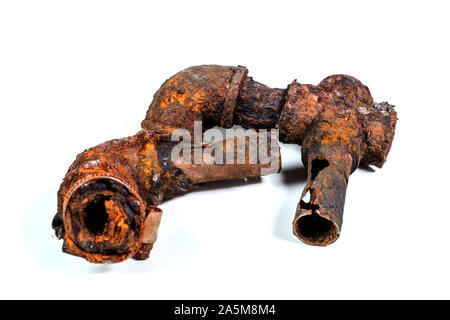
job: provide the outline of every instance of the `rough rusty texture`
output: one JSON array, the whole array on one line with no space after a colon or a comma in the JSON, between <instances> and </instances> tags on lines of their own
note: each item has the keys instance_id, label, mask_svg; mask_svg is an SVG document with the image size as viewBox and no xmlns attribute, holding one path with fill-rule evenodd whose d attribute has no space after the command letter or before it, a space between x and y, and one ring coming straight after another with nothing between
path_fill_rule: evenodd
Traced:
<instances>
[{"instance_id":1,"label":"rough rusty texture","mask_svg":"<svg viewBox=\"0 0 450 320\"><path fill-rule=\"evenodd\" d=\"M234 123L248 129L252 128L265 129L274 128L277 123L285 97L286 90L269 88L266 86L255 81L251 78L247 78L244 82L238 101L234 116Z\"/></svg>"},{"instance_id":2,"label":"rough rusty texture","mask_svg":"<svg viewBox=\"0 0 450 320\"><path fill-rule=\"evenodd\" d=\"M384 164L393 140L396 121L396 113L388 103L375 104L367 87L353 77L342 75L335 75L325 79L318 86L302 85L295 82L289 86L287 99L279 121L280 134L283 141L302 144L302 161L308 169L308 180L297 209L293 224L294 234L301 240L312 245L326 245L335 241L339 236L342 222L346 190L349 176L362 162L380 167Z\"/></svg>"},{"instance_id":3,"label":"rough rusty texture","mask_svg":"<svg viewBox=\"0 0 450 320\"><path fill-rule=\"evenodd\" d=\"M193 135L194 125L194 121L203 121L205 129L217 125L221 125L229 122L229 114L233 112L235 105L236 90L240 90L237 84L234 75L237 71L240 76L242 68L238 68L221 66L212 66L208 65L188 68L167 80L156 93L147 113L146 119L142 123L143 129L158 133L172 133L175 129L183 128L189 130Z\"/></svg>"},{"instance_id":4,"label":"rough rusty texture","mask_svg":"<svg viewBox=\"0 0 450 320\"><path fill-rule=\"evenodd\" d=\"M349 175L363 162L380 167L384 164L393 140L397 115L391 105L374 103L368 88L355 78L343 75L334 75L325 79L317 86L292 82L286 90L270 88L247 77L247 68L209 65L189 68L168 79L156 93L142 125L142 130L134 136L110 141L81 153L69 169L58 193L58 212L52 222L57 237L64 240L63 250L96 263L114 263L133 257L139 260L147 259L156 239L162 211L156 207L164 200L193 189L197 184L211 181L249 177L278 172L281 164L279 150L266 150L269 162L251 162L246 151L243 163L230 163L223 165L216 163L216 156L222 152L226 153L227 144L223 142L193 147L204 151L209 148L215 151L194 164L173 161L171 154L178 142L171 141L171 135L178 129L182 128L193 134L195 121L201 121L205 130L214 126L230 127L236 125L253 129L279 128L281 142L298 144L302 146L302 161L308 169L308 180L297 209L293 224L294 233L300 240L313 245L326 245L335 241L339 236ZM274 160L278 161L271 171L264 171ZM247 140L245 149L250 148Z\"/></svg>"}]
</instances>

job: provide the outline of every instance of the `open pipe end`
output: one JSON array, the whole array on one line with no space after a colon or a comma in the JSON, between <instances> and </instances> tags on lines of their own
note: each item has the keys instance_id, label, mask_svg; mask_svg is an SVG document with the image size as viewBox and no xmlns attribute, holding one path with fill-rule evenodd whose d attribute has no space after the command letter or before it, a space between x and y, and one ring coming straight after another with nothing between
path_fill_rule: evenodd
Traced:
<instances>
[{"instance_id":1,"label":"open pipe end","mask_svg":"<svg viewBox=\"0 0 450 320\"><path fill-rule=\"evenodd\" d=\"M320 215L314 211L312 213L305 210L301 210L305 212L294 219L293 224L293 231L297 238L306 243L310 245L321 246L325 246L330 244L334 242L338 239L339 235L339 229L337 225L331 220L325 217Z\"/></svg>"},{"instance_id":2,"label":"open pipe end","mask_svg":"<svg viewBox=\"0 0 450 320\"><path fill-rule=\"evenodd\" d=\"M83 182L70 192L64 207L63 216L65 231L63 250L68 253L82 257L93 263L113 263L120 262L134 255L140 247L143 237L143 224L145 216L142 201L139 196L119 180L109 177L97 177Z\"/></svg>"}]
</instances>

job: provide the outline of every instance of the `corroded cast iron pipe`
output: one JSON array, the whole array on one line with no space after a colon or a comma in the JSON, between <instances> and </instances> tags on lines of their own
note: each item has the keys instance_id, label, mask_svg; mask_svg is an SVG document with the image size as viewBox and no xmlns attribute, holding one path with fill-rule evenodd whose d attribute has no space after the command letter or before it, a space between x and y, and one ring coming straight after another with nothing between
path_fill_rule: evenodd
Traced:
<instances>
[{"instance_id":1,"label":"corroded cast iron pipe","mask_svg":"<svg viewBox=\"0 0 450 320\"><path fill-rule=\"evenodd\" d=\"M259 176L268 163L250 164L247 157L245 164L233 164L219 165L204 159L202 163L193 165L173 162L170 155L175 143L169 139L176 129L183 128L194 134L195 121L202 121L203 130L216 126L227 128L237 125L247 128L262 129L279 128L281 142L302 144L302 161L308 169L308 181L297 209L293 225L295 235L304 242L315 245L326 245L336 240L340 232L348 176L363 162L381 167L385 161L394 136L396 113L391 105L373 103L369 90L356 79L342 75L328 77L317 86L299 84L294 81L286 90L269 88L248 77L246 68L209 65L188 68L167 80L156 93L138 134L128 138L113 140L83 152L70 167L58 193L58 212L53 221L53 227L58 237L64 239L63 250L96 263L109 263L122 261L130 257L146 260L155 241L162 212L156 207L164 200L190 190L197 184L209 181ZM269 150L269 156L279 161L274 171L280 171L279 150Z\"/></svg>"}]
</instances>

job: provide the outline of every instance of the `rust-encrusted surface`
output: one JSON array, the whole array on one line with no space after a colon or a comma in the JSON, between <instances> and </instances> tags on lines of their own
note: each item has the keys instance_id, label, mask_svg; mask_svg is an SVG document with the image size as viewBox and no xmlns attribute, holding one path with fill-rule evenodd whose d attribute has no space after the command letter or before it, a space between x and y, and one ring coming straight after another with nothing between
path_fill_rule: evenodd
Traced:
<instances>
[{"instance_id":1,"label":"rust-encrusted surface","mask_svg":"<svg viewBox=\"0 0 450 320\"><path fill-rule=\"evenodd\" d=\"M140 260L148 258L156 238L162 212L157 207L162 201L195 188L196 184L211 181L259 176L269 165L263 162L251 163L247 154L244 163L217 164L212 157L204 157L200 163L175 163L170 155L177 142L171 141L171 134L178 129L186 129L193 135L196 121L202 121L203 131L214 126L230 127L236 125L254 129L279 128L281 142L298 144L302 146L302 160L308 171L308 180L298 205L293 224L294 233L300 240L313 245L326 245L338 239L342 222L346 190L350 175L362 162L382 168L393 140L397 117L393 107L387 103L374 103L368 88L355 78L344 75L336 75L325 78L318 86L293 82L285 89L272 89L253 80L244 66L234 67L208 65L188 68L167 80L156 93L142 124L142 130L135 135L127 138L112 140L81 153L70 167L58 193L58 212L52 223L56 235L64 240L63 250L96 263L117 263L131 257ZM265 174L279 172L281 160L279 150L267 150L270 159L278 161L278 166ZM192 146L204 150L209 146Z\"/></svg>"}]
</instances>

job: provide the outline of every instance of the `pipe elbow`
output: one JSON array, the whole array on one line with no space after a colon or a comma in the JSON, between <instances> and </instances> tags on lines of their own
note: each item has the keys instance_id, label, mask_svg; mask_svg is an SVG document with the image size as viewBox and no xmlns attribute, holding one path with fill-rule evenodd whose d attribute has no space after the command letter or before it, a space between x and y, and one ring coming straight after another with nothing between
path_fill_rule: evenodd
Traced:
<instances>
[{"instance_id":1,"label":"pipe elbow","mask_svg":"<svg viewBox=\"0 0 450 320\"><path fill-rule=\"evenodd\" d=\"M58 238L64 239L63 252L82 257L93 263L114 263L123 261L134 256L138 259L149 255L151 247L156 239L156 235L162 211L153 206L151 195L152 185L148 191L140 180L147 178L145 173L140 172L145 168L146 172L155 172L158 168L157 162L150 162L152 149L144 146L148 144L154 144L152 138L148 134L144 137L141 133L135 136L108 141L103 144L89 149L80 154L70 168L58 192L58 211L53 222L53 227Z\"/></svg>"},{"instance_id":2,"label":"pipe elbow","mask_svg":"<svg viewBox=\"0 0 450 320\"><path fill-rule=\"evenodd\" d=\"M246 68L240 66L236 67L213 65L202 65L188 68L178 73L166 81L155 94L145 119L142 124L142 128L161 134L169 134L178 128L186 129L192 133L195 121L203 121L205 130L215 125L231 127L238 96L242 83L248 72Z\"/></svg>"}]
</instances>

